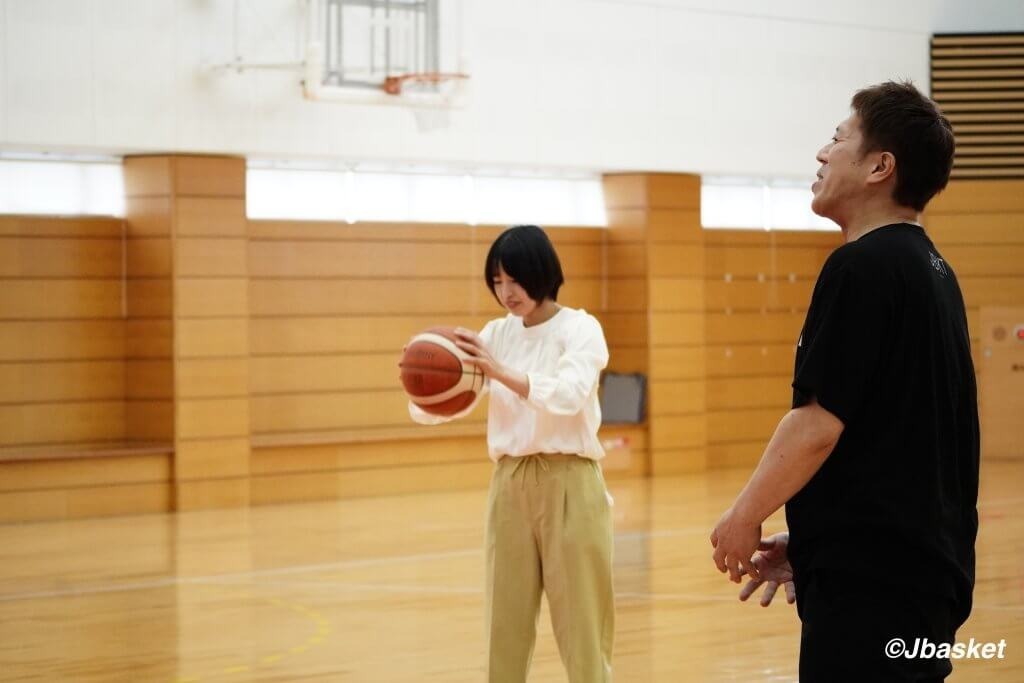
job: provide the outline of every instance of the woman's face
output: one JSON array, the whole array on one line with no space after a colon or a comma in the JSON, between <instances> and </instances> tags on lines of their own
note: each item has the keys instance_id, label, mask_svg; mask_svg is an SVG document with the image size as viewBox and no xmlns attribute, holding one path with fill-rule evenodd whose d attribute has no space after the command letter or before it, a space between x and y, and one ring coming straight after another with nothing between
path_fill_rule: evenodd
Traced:
<instances>
[{"instance_id":1,"label":"woman's face","mask_svg":"<svg viewBox=\"0 0 1024 683\"><path fill-rule=\"evenodd\" d=\"M503 269L499 262L496 275L493 280L494 292L501 305L514 315L521 317L528 315L537 307L538 303L530 298L526 291L513 279Z\"/></svg>"}]
</instances>

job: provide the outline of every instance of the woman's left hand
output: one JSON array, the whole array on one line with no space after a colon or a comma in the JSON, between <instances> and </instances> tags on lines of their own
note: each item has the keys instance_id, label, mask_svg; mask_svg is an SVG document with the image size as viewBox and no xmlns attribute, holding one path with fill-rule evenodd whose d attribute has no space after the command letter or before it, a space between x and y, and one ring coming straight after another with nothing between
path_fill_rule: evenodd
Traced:
<instances>
[{"instance_id":1,"label":"woman's left hand","mask_svg":"<svg viewBox=\"0 0 1024 683\"><path fill-rule=\"evenodd\" d=\"M461 327L454 330L458 338L456 345L470 356L465 362L479 368L484 375L490 378L495 378L502 375L503 369L486 347L478 335L472 331Z\"/></svg>"}]
</instances>

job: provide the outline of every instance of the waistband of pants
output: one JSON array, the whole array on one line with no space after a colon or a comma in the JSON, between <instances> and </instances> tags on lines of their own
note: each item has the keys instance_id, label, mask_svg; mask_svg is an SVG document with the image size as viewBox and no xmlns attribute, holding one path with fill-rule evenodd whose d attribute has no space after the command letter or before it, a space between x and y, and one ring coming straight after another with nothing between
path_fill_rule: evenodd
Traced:
<instances>
[{"instance_id":1,"label":"waistband of pants","mask_svg":"<svg viewBox=\"0 0 1024 683\"><path fill-rule=\"evenodd\" d=\"M521 459L530 458L541 458L550 462L571 462L577 460L590 460L581 455L566 453L533 453L520 456L503 455L498 459L497 463L510 463Z\"/></svg>"}]
</instances>

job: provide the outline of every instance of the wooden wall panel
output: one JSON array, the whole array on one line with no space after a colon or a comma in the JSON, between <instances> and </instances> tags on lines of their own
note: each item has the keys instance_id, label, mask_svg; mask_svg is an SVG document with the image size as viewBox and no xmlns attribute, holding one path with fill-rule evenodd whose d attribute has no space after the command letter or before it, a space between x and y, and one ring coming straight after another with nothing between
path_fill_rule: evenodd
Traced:
<instances>
[{"instance_id":1,"label":"wooden wall panel","mask_svg":"<svg viewBox=\"0 0 1024 683\"><path fill-rule=\"evenodd\" d=\"M176 444L176 461L175 476L178 481L194 482L198 481L248 477L251 470L250 462L251 450L249 435L247 433L236 436L207 436L195 439L180 439Z\"/></svg>"},{"instance_id":2,"label":"wooden wall panel","mask_svg":"<svg viewBox=\"0 0 1024 683\"><path fill-rule=\"evenodd\" d=\"M615 241L610 243L608 251L608 278L621 278L638 277L647 278L647 247L645 242L635 242ZM617 227L613 225L609 229L613 234Z\"/></svg>"},{"instance_id":3,"label":"wooden wall panel","mask_svg":"<svg viewBox=\"0 0 1024 683\"><path fill-rule=\"evenodd\" d=\"M722 378L771 375L792 377L794 369L796 345L795 341L789 343L760 345L754 344L709 347L706 356L708 378Z\"/></svg>"},{"instance_id":4,"label":"wooden wall panel","mask_svg":"<svg viewBox=\"0 0 1024 683\"><path fill-rule=\"evenodd\" d=\"M375 441L296 446L259 447L253 453L252 504L261 504L432 491L486 488L493 466L487 455L486 440L482 432L474 436L427 438L415 434L385 442ZM645 427L608 425L600 433L608 454L604 469L606 478L642 476L647 466L647 440Z\"/></svg>"},{"instance_id":5,"label":"wooden wall panel","mask_svg":"<svg viewBox=\"0 0 1024 683\"><path fill-rule=\"evenodd\" d=\"M684 311L702 313L704 309L703 303L706 295L706 288L705 279L696 277L682 278L653 277L649 282L650 299L652 311L660 312L677 312Z\"/></svg>"},{"instance_id":6,"label":"wooden wall panel","mask_svg":"<svg viewBox=\"0 0 1024 683\"><path fill-rule=\"evenodd\" d=\"M627 346L621 344L609 346L610 354L609 366L608 370L616 372L646 374L649 367L649 350L646 345Z\"/></svg>"},{"instance_id":7,"label":"wooden wall panel","mask_svg":"<svg viewBox=\"0 0 1024 683\"><path fill-rule=\"evenodd\" d=\"M174 344L173 348L175 471L174 506L180 510L249 504L251 412L249 389L249 246L245 208L245 159L208 156L176 156L171 159L172 190L170 194Z\"/></svg>"},{"instance_id":8,"label":"wooden wall panel","mask_svg":"<svg viewBox=\"0 0 1024 683\"><path fill-rule=\"evenodd\" d=\"M706 374L706 348L698 346L692 347L659 347L650 349L650 377L652 381L663 380L696 379L703 379Z\"/></svg>"},{"instance_id":9,"label":"wooden wall panel","mask_svg":"<svg viewBox=\"0 0 1024 683\"><path fill-rule=\"evenodd\" d=\"M172 322L169 318L127 318L125 326L124 354L130 359L163 359L169 362L173 351L173 334L174 330ZM132 280L128 279L128 286L132 287Z\"/></svg>"},{"instance_id":10,"label":"wooden wall panel","mask_svg":"<svg viewBox=\"0 0 1024 683\"><path fill-rule=\"evenodd\" d=\"M246 163L243 159L232 157L177 155L171 158L172 163L170 167L172 173L174 193L181 197L193 197L232 198L245 200Z\"/></svg>"},{"instance_id":11,"label":"wooden wall panel","mask_svg":"<svg viewBox=\"0 0 1024 683\"><path fill-rule=\"evenodd\" d=\"M21 279L6 281L0 289L0 318L28 320L81 318L90 319L119 319L122 315L122 283L120 278L107 279Z\"/></svg>"},{"instance_id":12,"label":"wooden wall panel","mask_svg":"<svg viewBox=\"0 0 1024 683\"><path fill-rule=\"evenodd\" d=\"M398 379L398 368L399 356L392 351L387 353L364 353L345 355L300 355L254 356L250 362L250 389L254 395L268 395L286 393L310 393L332 391L350 391L394 388Z\"/></svg>"},{"instance_id":13,"label":"wooden wall panel","mask_svg":"<svg viewBox=\"0 0 1024 683\"><path fill-rule=\"evenodd\" d=\"M484 255L502 227L363 225L269 221L249 221L248 281L251 428L256 448L252 467L259 468L263 454L269 452L288 473L253 471L253 501L260 502L353 495L359 487L352 483L366 477L361 495L383 490L388 481L419 481L420 488L438 487L446 477L425 473L424 463L432 462L458 473L487 474L490 465L479 461L486 448L481 437L486 417L486 402L460 423L442 428L417 426L408 418L407 400L399 385L397 365L403 344L416 332L440 324L481 328L487 321L503 314L482 280ZM559 252L567 282L558 299L566 305L585 308L599 317L607 332L620 322L606 315L604 230L560 228L547 231ZM454 464L434 443L452 444L475 443L473 454ZM421 451L408 461L393 461L391 451L405 443ZM342 459L363 452L363 466L342 477ZM455 437L452 430L473 430L473 436ZM361 473L362 468L379 470L388 476ZM460 487L460 474L444 485Z\"/></svg>"},{"instance_id":14,"label":"wooden wall panel","mask_svg":"<svg viewBox=\"0 0 1024 683\"><path fill-rule=\"evenodd\" d=\"M173 368L167 359L128 359L125 364L126 368L125 379L125 396L129 399L157 399L172 400L174 391L173 380Z\"/></svg>"},{"instance_id":15,"label":"wooden wall panel","mask_svg":"<svg viewBox=\"0 0 1024 683\"><path fill-rule=\"evenodd\" d=\"M184 398L212 398L228 396L248 396L249 388L249 363L246 358L221 358L203 359L183 358L178 360L175 369L177 396Z\"/></svg>"},{"instance_id":16,"label":"wooden wall panel","mask_svg":"<svg viewBox=\"0 0 1024 683\"><path fill-rule=\"evenodd\" d=\"M31 362L0 362L0 405L23 403L47 403L94 400L121 400L125 394L125 363L120 360L99 360L93 361Z\"/></svg>"},{"instance_id":17,"label":"wooden wall panel","mask_svg":"<svg viewBox=\"0 0 1024 683\"><path fill-rule=\"evenodd\" d=\"M0 216L0 331L0 444L8 455L46 444L56 448L78 443L117 442L125 437L124 373L125 329L123 318L122 250L123 222L115 219ZM0 462L0 479L5 474Z\"/></svg>"},{"instance_id":18,"label":"wooden wall panel","mask_svg":"<svg viewBox=\"0 0 1024 683\"><path fill-rule=\"evenodd\" d=\"M33 503L41 514L106 513L117 509L240 504L390 492L389 482L401 480L413 487L482 486L490 467L483 453L483 408L461 424L435 429L410 424L396 378L400 347L412 333L438 323L479 327L501 312L480 280L481 261L501 227L246 221L240 161L144 157L128 162L128 223L83 220L70 236L64 220L0 218L0 275L13 284L0 295L0 426L8 439L31 436L57 413L64 437L115 443L174 441L179 451L169 472L145 457L116 478L96 469L73 470ZM608 179L610 229L556 229L549 231L562 257L568 281L560 300L598 315L607 334L613 370L646 373L650 381L650 418L645 426L605 427L611 471L661 474L753 464L789 403L794 345L820 265L839 242L838 234L701 230L694 178L640 174ZM1024 187L956 181L930 209L925 225L961 278L974 328L985 306L1018 304L1023 293ZM39 485L40 468L0 490L0 513L24 502L25 487ZM68 492L85 484L115 496L109 501ZM122 432L111 439L99 427L119 412Z\"/></svg>"},{"instance_id":19,"label":"wooden wall panel","mask_svg":"<svg viewBox=\"0 0 1024 683\"><path fill-rule=\"evenodd\" d=\"M51 444L84 443L118 441L122 439L124 434L125 402L119 400L109 401L96 400L83 402L25 403L0 405L0 446L5 448Z\"/></svg>"},{"instance_id":20,"label":"wooden wall panel","mask_svg":"<svg viewBox=\"0 0 1024 683\"><path fill-rule=\"evenodd\" d=\"M92 459L83 458L60 460L26 461L7 462L3 466L4 475L0 480L0 492L39 491L95 486L169 482L171 467L171 456L161 455L141 455Z\"/></svg>"},{"instance_id":21,"label":"wooden wall panel","mask_svg":"<svg viewBox=\"0 0 1024 683\"><path fill-rule=\"evenodd\" d=\"M175 354L180 358L242 357L246 355L249 348L249 322L243 317L218 317L216 318L180 318L175 321Z\"/></svg>"},{"instance_id":22,"label":"wooden wall panel","mask_svg":"<svg viewBox=\"0 0 1024 683\"><path fill-rule=\"evenodd\" d=\"M127 277L132 278L153 278L168 279L171 273L172 255L172 241L167 237L135 236L132 231L134 226L133 217L129 214L128 219L129 228L126 251Z\"/></svg>"},{"instance_id":23,"label":"wooden wall panel","mask_svg":"<svg viewBox=\"0 0 1024 683\"><path fill-rule=\"evenodd\" d=\"M705 316L700 313L679 313L671 312L656 312L650 316L650 344L655 347L668 346L699 346L703 343L707 329Z\"/></svg>"},{"instance_id":24,"label":"wooden wall panel","mask_svg":"<svg viewBox=\"0 0 1024 683\"><path fill-rule=\"evenodd\" d=\"M650 414L655 416L703 414L707 408L706 394L707 388L703 380L656 380L652 379L649 383L649 408Z\"/></svg>"},{"instance_id":25,"label":"wooden wall panel","mask_svg":"<svg viewBox=\"0 0 1024 683\"><path fill-rule=\"evenodd\" d=\"M245 199L219 196L210 197L177 196L175 204L175 231L178 236L186 237L191 236L247 238L247 223L245 211Z\"/></svg>"},{"instance_id":26,"label":"wooden wall panel","mask_svg":"<svg viewBox=\"0 0 1024 683\"><path fill-rule=\"evenodd\" d=\"M126 302L126 394L130 401L126 410L127 440L139 442L156 441L170 444L173 439L173 375L171 358L173 351L173 290L171 277L173 264L172 222L173 215L170 197L172 192L171 163L167 157L134 157L125 160L124 171L126 194L125 268Z\"/></svg>"},{"instance_id":27,"label":"wooden wall panel","mask_svg":"<svg viewBox=\"0 0 1024 683\"><path fill-rule=\"evenodd\" d=\"M387 242L300 241L291 242L280 240L251 240L249 246L249 269L253 278L361 278L378 277L421 278L440 277L470 278L481 277L482 264L474 268L472 244L468 241L448 243Z\"/></svg>"},{"instance_id":28,"label":"wooden wall panel","mask_svg":"<svg viewBox=\"0 0 1024 683\"><path fill-rule=\"evenodd\" d=\"M200 277L179 280L175 286L175 302L177 314L181 317L196 318L230 318L245 317L248 309L248 284L245 278L237 277L225 277L207 278Z\"/></svg>"},{"instance_id":29,"label":"wooden wall panel","mask_svg":"<svg viewBox=\"0 0 1024 683\"><path fill-rule=\"evenodd\" d=\"M249 402L246 396L234 398L187 398L178 396L176 400L176 438L179 442L186 441L217 439L229 437L246 437L249 433ZM181 453L177 452L178 458L181 459Z\"/></svg>"},{"instance_id":30,"label":"wooden wall panel","mask_svg":"<svg viewBox=\"0 0 1024 683\"><path fill-rule=\"evenodd\" d=\"M698 175L646 173L644 174L609 174L604 176L603 185L606 206L613 209L626 208L700 210L700 179Z\"/></svg>"},{"instance_id":31,"label":"wooden wall panel","mask_svg":"<svg viewBox=\"0 0 1024 683\"><path fill-rule=\"evenodd\" d=\"M128 446L137 443L147 444L154 443L165 445L171 444L173 439L173 424L175 412L175 407L173 399L160 399L147 398L128 400L126 404L126 416L128 424Z\"/></svg>"},{"instance_id":32,"label":"wooden wall panel","mask_svg":"<svg viewBox=\"0 0 1024 683\"><path fill-rule=\"evenodd\" d=\"M250 326L250 342L252 355L294 355L372 352L390 348L398 356L405 342L416 333L433 326L457 324L479 330L492 316L435 316L401 316L371 317L365 316L252 318Z\"/></svg>"},{"instance_id":33,"label":"wooden wall panel","mask_svg":"<svg viewBox=\"0 0 1024 683\"><path fill-rule=\"evenodd\" d=\"M489 460L481 458L471 462L402 467L403 476L396 476L398 469L389 467L311 474L292 474L260 476L252 478L252 500L259 505L294 501L410 494L419 492L486 488L492 472L492 465Z\"/></svg>"},{"instance_id":34,"label":"wooden wall panel","mask_svg":"<svg viewBox=\"0 0 1024 683\"><path fill-rule=\"evenodd\" d=\"M955 180L927 206L923 225L957 275L964 295L971 335L975 369L979 377L979 400L983 422L982 455L993 457L1006 457L1008 450L1005 444L1024 443L1024 433L1018 420L1008 419L998 411L1008 408L1011 412L1020 403L1014 380L1004 372L1000 377L985 377L986 373L1007 365L993 362L993 350L998 344L993 341L991 325L982 326L983 318L996 319L1011 306L1019 310L1024 304L1024 268L1019 261L1024 255L1024 180ZM986 415L996 433L985 439Z\"/></svg>"},{"instance_id":35,"label":"wooden wall panel","mask_svg":"<svg viewBox=\"0 0 1024 683\"><path fill-rule=\"evenodd\" d=\"M388 390L368 391L356 391L343 393L286 394L254 397L252 401L253 422L256 433L284 433L386 427L392 426L399 427L409 425L410 419L407 410L407 398L400 388L393 388L397 383L397 377L390 375L394 378ZM486 422L486 400L475 411L461 420L462 424Z\"/></svg>"},{"instance_id":36,"label":"wooden wall panel","mask_svg":"<svg viewBox=\"0 0 1024 683\"><path fill-rule=\"evenodd\" d=\"M657 475L703 470L705 463L706 426L704 416L703 352L706 328L704 319L705 249L699 218L699 177L673 174L631 174L604 176L605 197L609 220L608 241L608 297L613 323L610 336L615 345L645 346L647 354L630 356L634 369L650 377L648 416L650 473Z\"/></svg>"},{"instance_id":37,"label":"wooden wall panel","mask_svg":"<svg viewBox=\"0 0 1024 683\"><path fill-rule=\"evenodd\" d=\"M126 284L125 305L125 314L129 321L153 321L158 320L169 321L173 310L172 286L168 277L143 278L129 278Z\"/></svg>"},{"instance_id":38,"label":"wooden wall panel","mask_svg":"<svg viewBox=\"0 0 1024 683\"><path fill-rule=\"evenodd\" d=\"M120 237L104 238L80 238L75 235L76 226L69 222L69 235L41 237L30 235L0 237L0 278L62 278L75 279L120 277L122 253Z\"/></svg>"},{"instance_id":39,"label":"wooden wall panel","mask_svg":"<svg viewBox=\"0 0 1024 683\"><path fill-rule=\"evenodd\" d=\"M63 320L59 321L0 321L0 361L15 361L115 360L124 357L126 345L126 330L123 321L89 320Z\"/></svg>"},{"instance_id":40,"label":"wooden wall panel","mask_svg":"<svg viewBox=\"0 0 1024 683\"><path fill-rule=\"evenodd\" d=\"M791 375L761 377L721 378L708 382L707 403L709 410L716 410L736 408L789 407L791 403L792 393L790 385Z\"/></svg>"},{"instance_id":41,"label":"wooden wall panel","mask_svg":"<svg viewBox=\"0 0 1024 683\"><path fill-rule=\"evenodd\" d=\"M166 482L75 487L70 488L22 491L0 493L0 523L90 517L111 516L165 512L169 507L169 488Z\"/></svg>"},{"instance_id":42,"label":"wooden wall panel","mask_svg":"<svg viewBox=\"0 0 1024 683\"><path fill-rule=\"evenodd\" d=\"M776 425L791 405L791 385L795 347L819 271L830 253L843 242L839 232L809 232L716 230L708 232L708 264L705 305L708 344L705 358L707 373L708 458L711 467L752 467L760 457Z\"/></svg>"}]
</instances>

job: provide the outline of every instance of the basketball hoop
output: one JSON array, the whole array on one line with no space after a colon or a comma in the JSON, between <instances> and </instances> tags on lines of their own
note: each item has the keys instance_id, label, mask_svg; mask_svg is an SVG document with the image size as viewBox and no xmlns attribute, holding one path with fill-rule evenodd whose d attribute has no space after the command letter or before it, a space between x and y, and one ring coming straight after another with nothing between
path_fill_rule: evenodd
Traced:
<instances>
[{"instance_id":1,"label":"basketball hoop","mask_svg":"<svg viewBox=\"0 0 1024 683\"><path fill-rule=\"evenodd\" d=\"M414 116L419 132L424 133L446 128L450 125L450 107L454 105L462 89L460 85L470 77L465 73L419 72L386 77L380 88L386 95L402 101L409 106Z\"/></svg>"},{"instance_id":2,"label":"basketball hoop","mask_svg":"<svg viewBox=\"0 0 1024 683\"><path fill-rule=\"evenodd\" d=\"M468 79L470 75L462 73L420 72L422 73L411 73L386 77L381 87L383 91L389 95L400 96L407 83L414 86L411 90L423 91L433 86L440 86L446 83Z\"/></svg>"}]
</instances>

